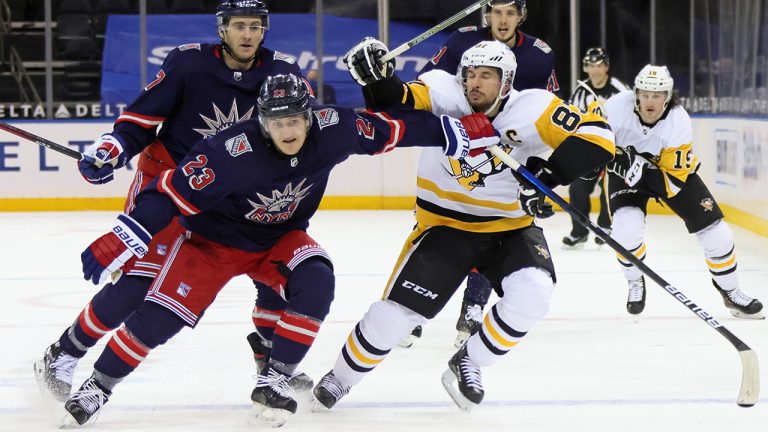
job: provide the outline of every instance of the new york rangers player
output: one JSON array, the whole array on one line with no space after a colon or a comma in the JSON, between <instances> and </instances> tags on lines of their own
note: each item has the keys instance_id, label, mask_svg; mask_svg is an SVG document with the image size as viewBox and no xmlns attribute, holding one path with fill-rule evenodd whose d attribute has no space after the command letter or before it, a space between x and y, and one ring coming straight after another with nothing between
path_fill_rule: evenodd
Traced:
<instances>
[{"instance_id":1,"label":"new york rangers player","mask_svg":"<svg viewBox=\"0 0 768 432\"><path fill-rule=\"evenodd\" d=\"M132 210L137 194L162 171L175 168L199 139L208 138L237 123L255 117L256 100L261 83L269 75L290 73L300 76L300 70L292 57L262 46L269 27L269 13L265 2L258 0L223 0L217 8L216 17L220 44L188 44L180 46L169 53L156 77L116 121L112 132L102 135L85 153L89 156L78 164L81 174L89 183L100 184L112 181L115 169L123 168L134 156L138 156L136 171L125 205L125 212ZM259 330L248 337L259 365L268 354L268 340L274 330L274 311L282 309L284 302L267 287L256 283L258 294L252 320ZM89 335L78 319L61 342L70 351ZM152 252L162 254L177 234L170 226L167 232L158 233L155 238L162 247ZM97 304L88 304L80 315L97 320L104 314ZM54 344L51 351L35 370L41 372L45 361L51 361L62 348ZM60 398L65 397L70 390L53 388L53 392ZM56 384L49 377L39 376L40 380ZM126 307L123 320L133 311Z\"/></svg>"},{"instance_id":2,"label":"new york rangers player","mask_svg":"<svg viewBox=\"0 0 768 432\"><path fill-rule=\"evenodd\" d=\"M79 320L88 333L69 355L82 356L98 337L122 323L124 307L135 311L113 335L95 365L93 373L65 403L67 424L83 424L91 419L107 401L116 385L139 365L153 349L166 342L185 326L194 327L223 286L233 277L244 274L272 287L287 304L277 320L270 356L261 369L251 396L257 418L273 425L281 425L298 407L288 382L312 344L334 297L334 277L330 256L305 232L321 201L332 168L354 154L379 154L401 146L428 145L441 147L448 156L464 157L476 149L499 143L499 136L483 113L457 119L402 107L386 112L355 113L352 109L325 106L311 107L309 86L300 78L291 74L269 77L262 86L258 102L259 119L242 122L196 145L174 170L165 170L139 195L131 212L119 215L112 231L93 242L82 254L84 277L100 284L116 271L124 273L117 281L106 285L90 302L105 312L96 319L87 307ZM161 246L154 237L177 218L182 229L163 256L153 253ZM52 376L67 375L61 364L51 363L48 371Z\"/></svg>"}]
</instances>

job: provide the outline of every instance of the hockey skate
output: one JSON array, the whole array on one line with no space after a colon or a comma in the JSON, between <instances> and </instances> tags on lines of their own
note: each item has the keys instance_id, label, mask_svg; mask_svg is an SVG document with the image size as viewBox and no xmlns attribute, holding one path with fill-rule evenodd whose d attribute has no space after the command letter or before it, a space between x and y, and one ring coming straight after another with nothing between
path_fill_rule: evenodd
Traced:
<instances>
[{"instance_id":1,"label":"hockey skate","mask_svg":"<svg viewBox=\"0 0 768 432\"><path fill-rule=\"evenodd\" d=\"M758 300L750 297L745 294L737 287L729 291L723 289L712 279L713 284L723 298L724 303L730 312L734 317L750 319L765 319L764 315L762 311L763 307L762 303Z\"/></svg>"},{"instance_id":2,"label":"hockey skate","mask_svg":"<svg viewBox=\"0 0 768 432\"><path fill-rule=\"evenodd\" d=\"M466 344L449 360L448 364L449 368L442 374L442 384L449 395L461 410L468 412L476 405L480 404L484 396L484 391L483 387L480 367L475 364L468 356Z\"/></svg>"},{"instance_id":3,"label":"hockey skate","mask_svg":"<svg viewBox=\"0 0 768 432\"><path fill-rule=\"evenodd\" d=\"M466 342L470 336L478 332L482 326L483 312L483 307L480 305L464 299L462 303L461 314L456 324L457 336L454 342L454 346L457 348L461 348Z\"/></svg>"},{"instance_id":4,"label":"hockey skate","mask_svg":"<svg viewBox=\"0 0 768 432\"><path fill-rule=\"evenodd\" d=\"M79 359L63 352L61 348L58 340L47 348L42 359L37 360L34 364L34 371L38 385L41 391L46 397L50 397L58 401L63 402L69 398L72 385L73 373Z\"/></svg>"},{"instance_id":5,"label":"hockey skate","mask_svg":"<svg viewBox=\"0 0 768 432\"><path fill-rule=\"evenodd\" d=\"M247 340L253 351L257 369L259 371L263 370L268 362L272 346L272 342L264 338L257 332L253 332L247 336ZM311 391L314 384L313 380L309 376L299 371L297 374L289 378L289 384L294 391L301 393L307 393Z\"/></svg>"},{"instance_id":6,"label":"hockey skate","mask_svg":"<svg viewBox=\"0 0 768 432\"><path fill-rule=\"evenodd\" d=\"M417 340L422 337L422 326L420 325L414 328L410 334L401 340L398 344L399 347L406 348L410 348L414 343Z\"/></svg>"},{"instance_id":7,"label":"hockey skate","mask_svg":"<svg viewBox=\"0 0 768 432\"><path fill-rule=\"evenodd\" d=\"M329 371L322 379L314 389L313 393L315 397L314 411L321 411L325 409L329 410L343 397L348 394L351 388L350 386L346 386L339 381L333 373L333 371Z\"/></svg>"},{"instance_id":8,"label":"hockey skate","mask_svg":"<svg viewBox=\"0 0 768 432\"><path fill-rule=\"evenodd\" d=\"M67 413L62 421L62 427L66 427L82 425L97 419L101 409L111 396L111 392L102 386L95 377L92 376L86 380L77 392L73 393L65 403L64 407Z\"/></svg>"},{"instance_id":9,"label":"hockey skate","mask_svg":"<svg viewBox=\"0 0 768 432\"><path fill-rule=\"evenodd\" d=\"M254 403L253 410L253 417L258 424L262 424L274 427L280 427L285 423L290 415L295 414L298 405L295 397L295 393L289 384L289 377L279 372L270 366L266 366L262 373L256 376L257 381L251 395L251 399Z\"/></svg>"},{"instance_id":10,"label":"hockey skate","mask_svg":"<svg viewBox=\"0 0 768 432\"><path fill-rule=\"evenodd\" d=\"M628 312L633 315L637 315L643 312L645 306L646 296L646 289L643 275L639 279L628 282L628 298L626 306Z\"/></svg>"},{"instance_id":11,"label":"hockey skate","mask_svg":"<svg viewBox=\"0 0 768 432\"><path fill-rule=\"evenodd\" d=\"M562 238L562 249L567 250L575 250L583 248L588 239L588 233L580 237L576 237L570 234Z\"/></svg>"}]
</instances>

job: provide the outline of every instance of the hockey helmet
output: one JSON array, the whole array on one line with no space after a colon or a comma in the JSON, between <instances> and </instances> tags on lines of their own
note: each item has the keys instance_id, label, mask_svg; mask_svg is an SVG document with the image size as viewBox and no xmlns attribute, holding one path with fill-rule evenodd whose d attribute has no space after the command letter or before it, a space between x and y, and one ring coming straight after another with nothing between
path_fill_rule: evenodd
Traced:
<instances>
[{"instance_id":1,"label":"hockey helmet","mask_svg":"<svg viewBox=\"0 0 768 432\"><path fill-rule=\"evenodd\" d=\"M482 41L464 52L460 64L459 72L465 95L467 94L467 73L470 68L482 66L495 68L499 71L501 79L501 85L496 99L494 103L485 113L488 114L498 107L501 101L508 96L511 90L517 66L515 55L507 45L499 41Z\"/></svg>"},{"instance_id":2,"label":"hockey helmet","mask_svg":"<svg viewBox=\"0 0 768 432\"><path fill-rule=\"evenodd\" d=\"M269 12L266 3L260 0L224 0L217 7L216 13L217 25L219 27L226 26L232 16L257 16L262 17L262 25L267 31L269 28Z\"/></svg>"},{"instance_id":3,"label":"hockey helmet","mask_svg":"<svg viewBox=\"0 0 768 432\"><path fill-rule=\"evenodd\" d=\"M583 71L586 72L586 69L589 64L605 64L606 66L610 66L610 58L608 52L604 48L600 47L593 47L586 50L585 54L582 60Z\"/></svg>"},{"instance_id":4,"label":"hockey helmet","mask_svg":"<svg viewBox=\"0 0 768 432\"><path fill-rule=\"evenodd\" d=\"M527 16L526 0L491 0L488 4L484 6L483 15L483 25L487 27L490 25L487 16L493 8L499 7L516 6L519 12L522 17L518 26L522 24L525 20Z\"/></svg>"},{"instance_id":5,"label":"hockey helmet","mask_svg":"<svg viewBox=\"0 0 768 432\"><path fill-rule=\"evenodd\" d=\"M312 110L310 104L310 92L304 80L292 74L282 74L267 77L261 86L257 102L260 126L265 137L269 138L268 130L265 123L270 119L292 116L301 114L308 123L308 131L312 124Z\"/></svg>"},{"instance_id":6,"label":"hockey helmet","mask_svg":"<svg viewBox=\"0 0 768 432\"><path fill-rule=\"evenodd\" d=\"M641 69L634 81L634 90L636 98L635 104L639 109L637 95L639 90L659 92L666 92L666 99L663 107L666 108L673 96L674 81L667 67L665 66L657 66L648 64Z\"/></svg>"}]
</instances>

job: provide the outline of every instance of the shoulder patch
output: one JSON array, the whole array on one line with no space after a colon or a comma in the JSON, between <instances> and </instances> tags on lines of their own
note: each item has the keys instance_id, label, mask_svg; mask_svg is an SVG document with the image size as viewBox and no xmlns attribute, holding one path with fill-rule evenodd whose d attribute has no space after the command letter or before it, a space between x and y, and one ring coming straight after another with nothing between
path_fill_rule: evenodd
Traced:
<instances>
[{"instance_id":1,"label":"shoulder patch","mask_svg":"<svg viewBox=\"0 0 768 432\"><path fill-rule=\"evenodd\" d=\"M322 129L328 126L338 124L339 120L339 116L338 112L334 109L330 108L326 108L318 110L312 110L318 122L318 126Z\"/></svg>"},{"instance_id":2,"label":"shoulder patch","mask_svg":"<svg viewBox=\"0 0 768 432\"><path fill-rule=\"evenodd\" d=\"M188 50L193 49L200 51L201 49L201 44L199 43L193 43L189 44L186 44L178 46L179 51L184 51Z\"/></svg>"},{"instance_id":3,"label":"shoulder patch","mask_svg":"<svg viewBox=\"0 0 768 432\"><path fill-rule=\"evenodd\" d=\"M463 33L471 31L475 31L479 28L476 26L467 26L458 29L458 32L462 32Z\"/></svg>"},{"instance_id":4,"label":"shoulder patch","mask_svg":"<svg viewBox=\"0 0 768 432\"><path fill-rule=\"evenodd\" d=\"M275 51L274 54L273 59L276 60L281 60L286 62L290 64L293 64L297 61L294 57L287 54L281 52Z\"/></svg>"},{"instance_id":5,"label":"shoulder patch","mask_svg":"<svg viewBox=\"0 0 768 432\"><path fill-rule=\"evenodd\" d=\"M538 48L545 53L549 53L552 51L549 45L545 42L540 39L536 39L536 40L533 45Z\"/></svg>"},{"instance_id":6,"label":"shoulder patch","mask_svg":"<svg viewBox=\"0 0 768 432\"><path fill-rule=\"evenodd\" d=\"M225 147L232 157L237 157L242 154L253 151L245 133L241 133L241 134L229 139L225 143Z\"/></svg>"}]
</instances>

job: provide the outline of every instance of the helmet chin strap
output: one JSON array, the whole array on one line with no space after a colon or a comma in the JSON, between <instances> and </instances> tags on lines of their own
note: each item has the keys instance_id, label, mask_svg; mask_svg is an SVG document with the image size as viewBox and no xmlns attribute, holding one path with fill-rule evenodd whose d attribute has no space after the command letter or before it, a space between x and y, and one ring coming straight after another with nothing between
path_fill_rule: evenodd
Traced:
<instances>
[{"instance_id":1,"label":"helmet chin strap","mask_svg":"<svg viewBox=\"0 0 768 432\"><path fill-rule=\"evenodd\" d=\"M223 38L220 39L222 47L235 61L239 63L246 64L254 60L258 52L258 47L254 54L250 58L244 59L240 57L236 54L234 52L224 40Z\"/></svg>"}]
</instances>

